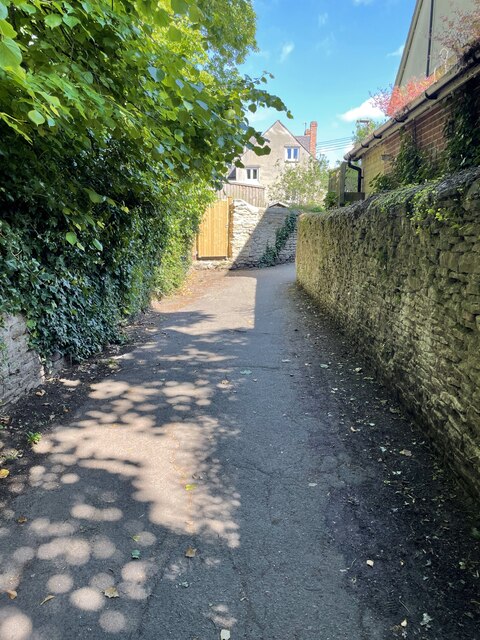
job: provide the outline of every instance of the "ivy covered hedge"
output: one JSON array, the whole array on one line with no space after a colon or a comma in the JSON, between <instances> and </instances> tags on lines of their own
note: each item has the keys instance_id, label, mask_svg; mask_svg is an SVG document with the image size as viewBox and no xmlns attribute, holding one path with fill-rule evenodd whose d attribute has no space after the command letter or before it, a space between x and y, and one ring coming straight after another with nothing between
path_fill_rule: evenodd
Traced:
<instances>
[{"instance_id":1,"label":"ivy covered hedge","mask_svg":"<svg viewBox=\"0 0 480 640\"><path fill-rule=\"evenodd\" d=\"M69 0L0 0L0 314L22 312L27 318L32 344L46 360L55 350L79 360L99 350L107 342L117 339L122 321L146 306L153 292L163 295L179 285L186 271L192 241L213 186L246 144L265 154L262 136L250 126L246 114L266 105L283 111L283 102L263 89L266 77L254 79L240 75L238 65L255 45L255 18L250 0Z\"/></svg>"}]
</instances>

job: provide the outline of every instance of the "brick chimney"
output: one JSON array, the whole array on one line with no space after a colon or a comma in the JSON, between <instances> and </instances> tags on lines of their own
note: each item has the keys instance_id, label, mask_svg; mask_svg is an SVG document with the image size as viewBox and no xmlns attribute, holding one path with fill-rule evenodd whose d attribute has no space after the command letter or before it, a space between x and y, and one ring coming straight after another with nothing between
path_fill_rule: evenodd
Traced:
<instances>
[{"instance_id":1,"label":"brick chimney","mask_svg":"<svg viewBox=\"0 0 480 640\"><path fill-rule=\"evenodd\" d=\"M310 124L310 128L307 130L309 135L310 135L310 147L309 149L311 154L315 157L316 157L317 134L317 128L318 126L316 121L312 121Z\"/></svg>"}]
</instances>

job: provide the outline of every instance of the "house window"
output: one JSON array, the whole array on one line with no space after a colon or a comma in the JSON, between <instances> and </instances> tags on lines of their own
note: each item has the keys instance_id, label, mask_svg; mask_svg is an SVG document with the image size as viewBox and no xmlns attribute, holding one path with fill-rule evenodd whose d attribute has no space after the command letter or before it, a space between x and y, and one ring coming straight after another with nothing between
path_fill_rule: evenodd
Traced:
<instances>
[{"instance_id":1,"label":"house window","mask_svg":"<svg viewBox=\"0 0 480 640\"><path fill-rule=\"evenodd\" d=\"M246 168L246 177L247 181L258 182L259 170L258 168L254 168L250 167L252 168Z\"/></svg>"},{"instance_id":2,"label":"house window","mask_svg":"<svg viewBox=\"0 0 480 640\"><path fill-rule=\"evenodd\" d=\"M299 147L285 147L285 161L296 162L298 162L299 158Z\"/></svg>"}]
</instances>

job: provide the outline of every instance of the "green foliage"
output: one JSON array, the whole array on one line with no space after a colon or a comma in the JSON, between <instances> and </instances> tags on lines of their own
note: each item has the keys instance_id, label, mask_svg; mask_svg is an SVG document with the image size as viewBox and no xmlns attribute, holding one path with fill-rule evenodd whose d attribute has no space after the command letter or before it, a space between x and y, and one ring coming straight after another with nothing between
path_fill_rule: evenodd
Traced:
<instances>
[{"instance_id":1,"label":"green foliage","mask_svg":"<svg viewBox=\"0 0 480 640\"><path fill-rule=\"evenodd\" d=\"M457 92L450 101L450 115L445 127L445 136L447 140L445 170L450 173L456 172L468 167L480 165L480 127L478 99L473 92L471 86L467 85L464 89Z\"/></svg>"},{"instance_id":2,"label":"green foliage","mask_svg":"<svg viewBox=\"0 0 480 640\"><path fill-rule=\"evenodd\" d=\"M263 137L250 126L246 114L262 106L284 109L283 102L263 89L268 77L253 79L241 75L236 66L254 46L255 20L250 0L195 2L191 0L13 0L1 1L0 28L0 312L23 312L27 319L32 344L46 360L56 350L79 361L100 349L106 342L120 339L119 330L122 321L147 305L152 291L163 294L178 285L187 268L191 243L214 184L248 143L263 144ZM237 23L230 20L230 12L242 16Z\"/></svg>"},{"instance_id":3,"label":"green foliage","mask_svg":"<svg viewBox=\"0 0 480 640\"><path fill-rule=\"evenodd\" d=\"M41 433L37 432L27 432L26 437L27 443L31 446L32 446L39 443L42 437Z\"/></svg>"},{"instance_id":4,"label":"green foliage","mask_svg":"<svg viewBox=\"0 0 480 640\"><path fill-rule=\"evenodd\" d=\"M260 265L265 266L274 266L277 262L279 255L286 245L289 238L296 229L297 221L297 215L294 213L290 213L286 218L284 224L276 232L275 242L273 246L267 244L264 254L260 260Z\"/></svg>"},{"instance_id":5,"label":"green foliage","mask_svg":"<svg viewBox=\"0 0 480 640\"><path fill-rule=\"evenodd\" d=\"M308 162L300 164L286 164L280 173L279 177L271 189L271 194L272 198L293 206L310 206L321 203L323 201L328 181L328 162L325 156L321 155L319 159L310 158Z\"/></svg>"},{"instance_id":6,"label":"green foliage","mask_svg":"<svg viewBox=\"0 0 480 640\"><path fill-rule=\"evenodd\" d=\"M324 202L325 209L332 209L338 207L338 198L337 193L333 191L330 191L325 195Z\"/></svg>"},{"instance_id":7,"label":"green foliage","mask_svg":"<svg viewBox=\"0 0 480 640\"><path fill-rule=\"evenodd\" d=\"M355 124L355 129L353 133L353 138L355 145L360 143L372 134L379 125L379 123L372 120L358 120Z\"/></svg>"},{"instance_id":8,"label":"green foliage","mask_svg":"<svg viewBox=\"0 0 480 640\"><path fill-rule=\"evenodd\" d=\"M404 130L401 134L402 138L399 152L394 161L391 170L386 174L380 174L375 177L372 182L372 188L374 193L389 191L404 186L419 184L437 177L442 173L443 168L443 164L430 155L419 149L412 134Z\"/></svg>"}]
</instances>

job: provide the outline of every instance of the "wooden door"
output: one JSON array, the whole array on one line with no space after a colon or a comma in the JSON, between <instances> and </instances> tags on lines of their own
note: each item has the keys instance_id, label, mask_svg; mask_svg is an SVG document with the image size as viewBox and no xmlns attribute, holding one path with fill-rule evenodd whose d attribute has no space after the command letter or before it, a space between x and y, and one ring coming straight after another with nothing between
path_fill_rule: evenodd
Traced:
<instances>
[{"instance_id":1,"label":"wooden door","mask_svg":"<svg viewBox=\"0 0 480 640\"><path fill-rule=\"evenodd\" d=\"M202 220L197 238L197 259L219 259L229 257L229 224L231 199L217 201L206 209L204 216Z\"/></svg>"}]
</instances>

